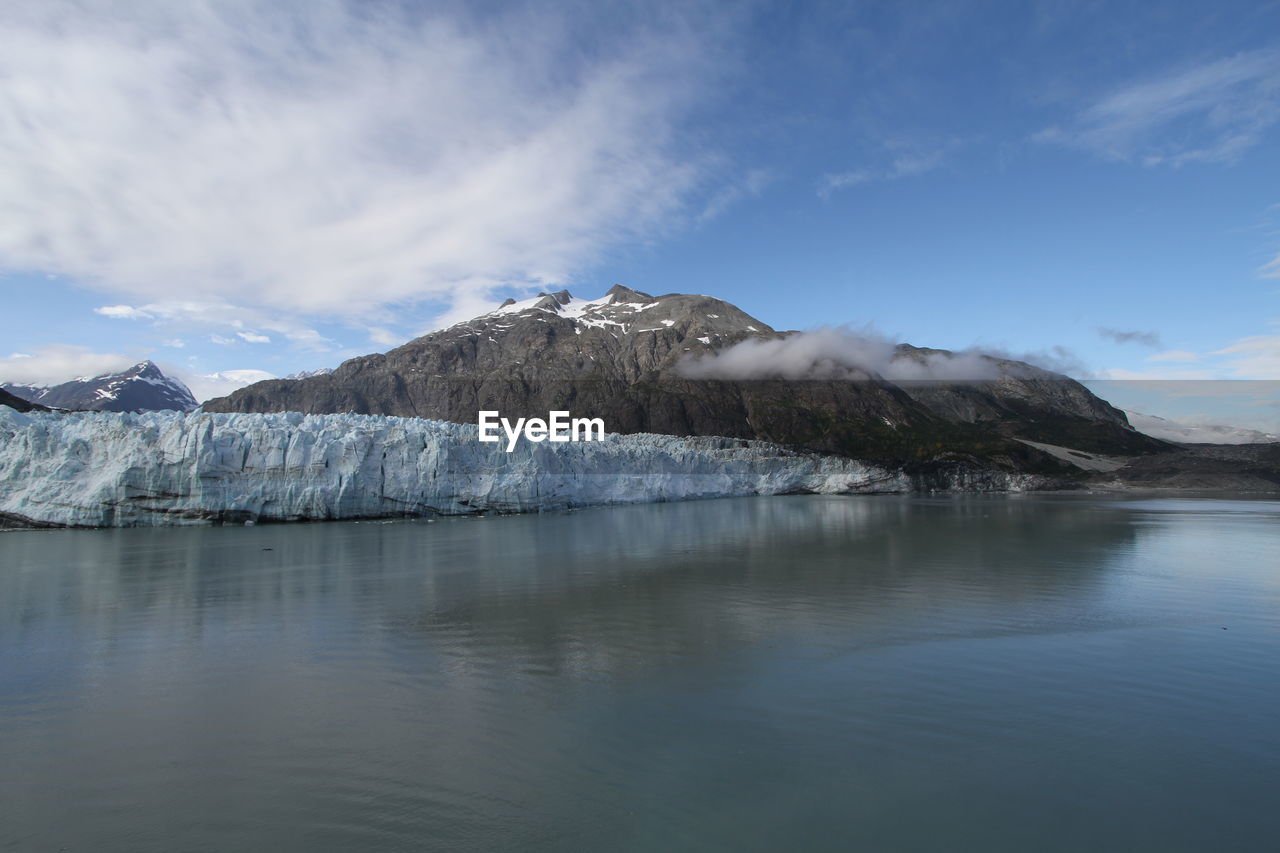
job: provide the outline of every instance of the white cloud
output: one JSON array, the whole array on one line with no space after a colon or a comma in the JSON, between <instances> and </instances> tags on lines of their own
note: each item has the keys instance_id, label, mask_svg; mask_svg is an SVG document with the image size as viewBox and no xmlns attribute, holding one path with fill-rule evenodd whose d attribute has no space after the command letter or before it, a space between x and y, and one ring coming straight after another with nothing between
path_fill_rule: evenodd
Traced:
<instances>
[{"instance_id":1,"label":"white cloud","mask_svg":"<svg viewBox=\"0 0 1280 853\"><path fill-rule=\"evenodd\" d=\"M1108 159L1137 161L1147 165L1180 165L1192 161L1229 162L1260 142L1265 132L1280 119L1280 50L1260 50L1241 54L1121 87L1084 109L1069 124L1047 128L1034 136L1036 140L1080 147Z\"/></svg>"},{"instance_id":2,"label":"white cloud","mask_svg":"<svg viewBox=\"0 0 1280 853\"><path fill-rule=\"evenodd\" d=\"M407 341L408 337L385 328L379 327L371 327L367 330L370 341L376 344L389 347L397 346Z\"/></svg>"},{"instance_id":3,"label":"white cloud","mask_svg":"<svg viewBox=\"0 0 1280 853\"><path fill-rule=\"evenodd\" d=\"M1148 362L1198 362L1200 359L1200 355L1192 351L1180 350L1169 350L1148 356L1145 360Z\"/></svg>"},{"instance_id":4,"label":"white cloud","mask_svg":"<svg viewBox=\"0 0 1280 853\"><path fill-rule=\"evenodd\" d=\"M255 343L269 343L270 338L258 332L247 332L245 327L276 332L302 350L325 351L333 348L333 341L298 320L254 309L233 306L226 303L170 300L137 306L124 305L104 306L94 309L96 313L113 318L129 320L151 320L156 324L172 328L203 329L215 328L234 332L245 340ZM234 339L214 333L211 338L216 343L226 344L234 343Z\"/></svg>"},{"instance_id":5,"label":"white cloud","mask_svg":"<svg viewBox=\"0 0 1280 853\"><path fill-rule=\"evenodd\" d=\"M276 378L274 374L258 369L237 369L220 371L213 373L199 373L179 368L162 368L165 372L181 380L189 387L197 401L201 403L213 398L224 396L237 389L259 381Z\"/></svg>"},{"instance_id":6,"label":"white cloud","mask_svg":"<svg viewBox=\"0 0 1280 853\"><path fill-rule=\"evenodd\" d=\"M425 327L418 331L416 337L475 318L480 315L494 310L499 307L500 301L482 292L459 293L449 309L437 315L430 326ZM533 288L529 288L525 295L532 295Z\"/></svg>"},{"instance_id":7,"label":"white cloud","mask_svg":"<svg viewBox=\"0 0 1280 853\"><path fill-rule=\"evenodd\" d=\"M386 305L464 301L502 285L560 282L598 259L613 244L658 233L701 178L704 164L679 144L682 117L704 87L704 66L713 65L714 46L674 11L641 15L610 38L565 10L510 10L478 21L463 7L379 6L323 0L295 6L258 0L88 5L70 0L18 0L0 6L0 252L9 267L59 273L137 304L103 306L99 314L146 320L147 304L168 301L178 287L217 303L282 315L373 319Z\"/></svg>"},{"instance_id":8,"label":"white cloud","mask_svg":"<svg viewBox=\"0 0 1280 853\"><path fill-rule=\"evenodd\" d=\"M690 378L742 380L776 378L793 380L814 379L859 379L873 373L891 380L975 381L996 378L1000 372L996 362L976 351L947 354L926 352L901 357L889 339L870 329L831 328L827 327L774 339L750 338L711 354L684 359L679 366L681 374Z\"/></svg>"},{"instance_id":9,"label":"white cloud","mask_svg":"<svg viewBox=\"0 0 1280 853\"><path fill-rule=\"evenodd\" d=\"M6 358L0 358L0 382L20 384L46 385L59 384L79 376L93 376L123 370L139 362L144 357L137 354L111 353L99 353L82 346L68 345L52 345L37 349L33 354L14 353Z\"/></svg>"},{"instance_id":10,"label":"white cloud","mask_svg":"<svg viewBox=\"0 0 1280 853\"><path fill-rule=\"evenodd\" d=\"M1241 338L1225 347L1201 354L1182 350L1167 351L1149 356L1145 361L1169 365L1145 370L1114 368L1102 371L1098 378L1127 380L1280 380L1280 334L1261 334ZM1180 364L1196 366L1176 366Z\"/></svg>"},{"instance_id":11,"label":"white cloud","mask_svg":"<svg viewBox=\"0 0 1280 853\"><path fill-rule=\"evenodd\" d=\"M209 335L209 340L213 343L220 345L227 346L237 343L235 339L216 334Z\"/></svg>"},{"instance_id":12,"label":"white cloud","mask_svg":"<svg viewBox=\"0 0 1280 853\"><path fill-rule=\"evenodd\" d=\"M267 335L263 335L251 332L245 332L237 332L237 336L246 342L258 344L266 344L271 342L271 338Z\"/></svg>"},{"instance_id":13,"label":"white cloud","mask_svg":"<svg viewBox=\"0 0 1280 853\"><path fill-rule=\"evenodd\" d=\"M872 182L890 181L922 174L933 170L941 166L949 152L959 144L955 139L941 146L926 146L903 140L892 140L884 145L890 156L888 164L874 167L860 168L842 172L825 174L820 178L817 192L820 197L826 198L836 191Z\"/></svg>"},{"instance_id":14,"label":"white cloud","mask_svg":"<svg viewBox=\"0 0 1280 853\"><path fill-rule=\"evenodd\" d=\"M1280 379L1280 335L1256 335L1243 338L1225 348L1214 351L1213 355L1232 356L1224 363L1229 376L1246 379Z\"/></svg>"},{"instance_id":15,"label":"white cloud","mask_svg":"<svg viewBox=\"0 0 1280 853\"><path fill-rule=\"evenodd\" d=\"M697 218L699 222L704 223L713 220L732 207L748 199L758 197L769 184L773 182L774 176L765 169L752 169L714 192L709 198Z\"/></svg>"},{"instance_id":16,"label":"white cloud","mask_svg":"<svg viewBox=\"0 0 1280 853\"><path fill-rule=\"evenodd\" d=\"M95 308L94 312L103 316L120 319L152 319L153 316L144 310L128 305L109 305Z\"/></svg>"}]
</instances>

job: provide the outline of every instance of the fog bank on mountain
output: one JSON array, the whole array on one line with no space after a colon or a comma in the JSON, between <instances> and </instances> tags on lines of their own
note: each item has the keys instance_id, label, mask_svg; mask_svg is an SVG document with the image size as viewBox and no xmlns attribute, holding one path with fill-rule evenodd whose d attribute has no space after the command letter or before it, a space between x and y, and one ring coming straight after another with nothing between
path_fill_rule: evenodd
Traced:
<instances>
[{"instance_id":1,"label":"fog bank on mountain","mask_svg":"<svg viewBox=\"0 0 1280 853\"><path fill-rule=\"evenodd\" d=\"M750 338L715 352L682 360L676 368L681 375L694 379L749 380L762 379L814 380L866 379L873 375L892 381L950 381L969 382L994 380L1001 375L1000 363L993 357L973 351L957 353L939 350L905 350L875 332L844 327L825 327L769 339Z\"/></svg>"}]
</instances>

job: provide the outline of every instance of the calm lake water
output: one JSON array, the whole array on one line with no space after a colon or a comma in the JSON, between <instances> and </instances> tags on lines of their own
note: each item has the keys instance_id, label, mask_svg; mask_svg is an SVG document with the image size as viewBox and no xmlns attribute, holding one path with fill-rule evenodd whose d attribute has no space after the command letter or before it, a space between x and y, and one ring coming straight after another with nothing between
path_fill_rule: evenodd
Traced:
<instances>
[{"instance_id":1,"label":"calm lake water","mask_svg":"<svg viewBox=\"0 0 1280 853\"><path fill-rule=\"evenodd\" d=\"M238 528L0 533L0 849L28 851L250 851L462 850L1275 851L1280 826L1280 502L1026 497L791 497L612 508L543 516Z\"/></svg>"}]
</instances>

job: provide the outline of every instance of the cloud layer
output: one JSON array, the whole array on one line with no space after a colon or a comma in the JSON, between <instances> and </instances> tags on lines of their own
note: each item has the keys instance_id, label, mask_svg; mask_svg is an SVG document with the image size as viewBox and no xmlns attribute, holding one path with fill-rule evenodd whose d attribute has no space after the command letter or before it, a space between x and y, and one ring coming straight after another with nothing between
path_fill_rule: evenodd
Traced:
<instances>
[{"instance_id":1,"label":"cloud layer","mask_svg":"<svg viewBox=\"0 0 1280 853\"><path fill-rule=\"evenodd\" d=\"M1185 350L1172 350L1156 353L1146 358L1147 362L1163 366L1142 371L1114 368L1102 372L1103 377L1112 379L1195 380L1280 380L1280 334L1260 334L1241 338L1224 347L1204 352Z\"/></svg>"},{"instance_id":2,"label":"cloud layer","mask_svg":"<svg viewBox=\"0 0 1280 853\"><path fill-rule=\"evenodd\" d=\"M1237 378L1252 378L1273 379L1280 378L1280 335L1268 334L1245 337L1222 349L1213 352L1212 355L1228 356L1230 374Z\"/></svg>"},{"instance_id":3,"label":"cloud layer","mask_svg":"<svg viewBox=\"0 0 1280 853\"><path fill-rule=\"evenodd\" d=\"M697 160L678 148L677 130L710 49L656 14L597 42L577 38L570 15L515 11L481 19L462 11L407 11L399 5L321 1L299 5L253 1L109 4L19 0L0 11L0 267L62 273L136 303L157 306L179 297L286 313L346 318L386 316L386 306L470 297L498 284L562 281L620 241L651 235L684 200L701 176ZM125 304L109 316L133 317Z\"/></svg>"},{"instance_id":4,"label":"cloud layer","mask_svg":"<svg viewBox=\"0 0 1280 853\"><path fill-rule=\"evenodd\" d=\"M792 380L864 379L872 373L893 381L920 380L943 381L982 381L996 378L1000 371L996 361L980 352L970 351L951 354L925 351L906 356L900 355L890 340L872 331L827 327L775 339L750 338L713 354L685 360L679 366L679 372L688 378L703 379L745 380L778 378Z\"/></svg>"},{"instance_id":5,"label":"cloud layer","mask_svg":"<svg viewBox=\"0 0 1280 853\"><path fill-rule=\"evenodd\" d=\"M137 354L95 352L86 347L70 345L52 345L37 349L30 353L13 353L0 359L0 382L41 386L59 384L79 376L94 376L123 370L143 360Z\"/></svg>"},{"instance_id":6,"label":"cloud layer","mask_svg":"<svg viewBox=\"0 0 1280 853\"><path fill-rule=\"evenodd\" d=\"M940 145L928 146L902 139L893 139L885 143L885 151L890 155L888 164L880 167L863 167L842 172L824 174L819 180L817 194L825 199L835 192L869 183L891 181L923 174L932 171L942 165L948 154L961 143L954 139Z\"/></svg>"},{"instance_id":7,"label":"cloud layer","mask_svg":"<svg viewBox=\"0 0 1280 853\"><path fill-rule=\"evenodd\" d=\"M1261 141L1267 129L1280 121L1280 50L1268 49L1238 54L1129 84L1116 89L1081 111L1070 123L1045 129L1034 138L1086 149L1107 159L1136 161L1148 166L1231 161Z\"/></svg>"}]
</instances>

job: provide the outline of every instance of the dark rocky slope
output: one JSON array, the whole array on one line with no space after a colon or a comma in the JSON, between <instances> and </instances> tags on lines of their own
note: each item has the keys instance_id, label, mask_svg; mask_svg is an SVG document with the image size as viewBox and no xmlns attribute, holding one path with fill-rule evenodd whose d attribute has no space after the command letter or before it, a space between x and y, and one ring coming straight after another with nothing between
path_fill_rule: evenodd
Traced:
<instances>
[{"instance_id":1,"label":"dark rocky slope","mask_svg":"<svg viewBox=\"0 0 1280 853\"><path fill-rule=\"evenodd\" d=\"M2 388L0 388L0 405L5 405L15 409L20 412L39 411L50 411L47 407L36 404L10 393Z\"/></svg>"},{"instance_id":2,"label":"dark rocky slope","mask_svg":"<svg viewBox=\"0 0 1280 853\"><path fill-rule=\"evenodd\" d=\"M1218 445L1192 444L1176 445L1167 452L1130 458L1112 475L1096 475L1090 478L1090 484L1104 488L1117 487L1127 490L1227 491L1237 493L1280 493L1280 443L1241 445Z\"/></svg>"},{"instance_id":3,"label":"dark rocky slope","mask_svg":"<svg viewBox=\"0 0 1280 853\"><path fill-rule=\"evenodd\" d=\"M776 331L727 302L705 296L675 294L655 297L616 285L601 300L578 300L563 291L523 303L510 303L494 312L424 336L388 352L349 360L328 374L301 379L263 381L203 405L209 412L350 412L422 417L474 424L479 410L497 410L505 417L544 416L549 410L568 410L576 417L602 417L609 431L758 438L801 448L944 470L953 460L991 462L1004 469L1063 473L1064 465L1012 438L1018 437L1111 453L1146 453L1166 446L1131 430L1123 414L1068 377L1015 361L987 358L988 376L970 381L891 381L877 373L845 368L837 379L692 379L684 375L686 359L720 352L746 339L777 340L797 333ZM951 353L901 345L894 355L905 360L948 359Z\"/></svg>"}]
</instances>

